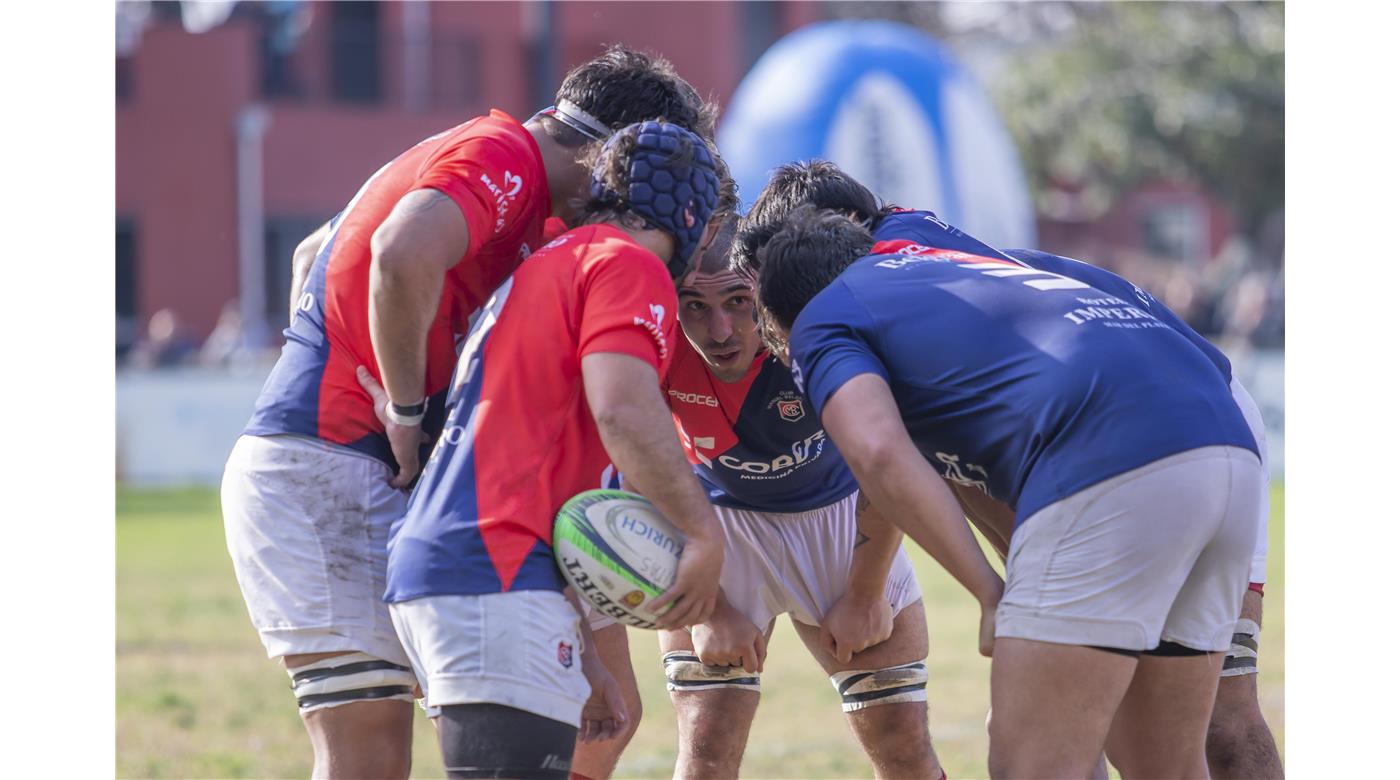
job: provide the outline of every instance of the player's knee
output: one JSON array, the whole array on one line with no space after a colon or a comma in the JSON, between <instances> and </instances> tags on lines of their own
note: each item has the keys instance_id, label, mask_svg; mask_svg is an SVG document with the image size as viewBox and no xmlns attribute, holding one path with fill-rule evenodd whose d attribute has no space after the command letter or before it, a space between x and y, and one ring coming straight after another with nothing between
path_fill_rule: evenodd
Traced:
<instances>
[{"instance_id":1,"label":"player's knee","mask_svg":"<svg viewBox=\"0 0 1400 780\"><path fill-rule=\"evenodd\" d=\"M638 730L644 713L643 702L638 689L634 686L630 689L625 690L624 701L628 720L626 728L619 738L625 746Z\"/></svg>"},{"instance_id":2,"label":"player's knee","mask_svg":"<svg viewBox=\"0 0 1400 780\"><path fill-rule=\"evenodd\" d=\"M363 653L356 652L322 659L286 669L292 681L292 689L303 716L322 710L362 702L394 700L412 703L416 680L410 668Z\"/></svg>"},{"instance_id":3,"label":"player's knee","mask_svg":"<svg viewBox=\"0 0 1400 780\"><path fill-rule=\"evenodd\" d=\"M842 671L834 674L829 678L841 697L843 711L851 713L879 706L915 702L927 703L927 671L924 663L920 661L882 669Z\"/></svg>"},{"instance_id":4,"label":"player's knee","mask_svg":"<svg viewBox=\"0 0 1400 780\"><path fill-rule=\"evenodd\" d=\"M702 664L693 650L678 650L665 653L662 660L667 682L667 691L674 693L720 690L760 692L760 676L737 667L709 666Z\"/></svg>"},{"instance_id":5,"label":"player's knee","mask_svg":"<svg viewBox=\"0 0 1400 780\"><path fill-rule=\"evenodd\" d=\"M319 708L302 714L316 754L317 766L326 771L318 772L316 776L353 776L391 778L408 778L411 767L412 730L412 705L391 700L353 702L344 706Z\"/></svg>"},{"instance_id":6,"label":"player's knee","mask_svg":"<svg viewBox=\"0 0 1400 780\"><path fill-rule=\"evenodd\" d=\"M444 766L449 778L529 777L544 780L566 780L569 776L577 729L563 722L522 710L502 705L481 703L444 705L438 718L438 732Z\"/></svg>"}]
</instances>

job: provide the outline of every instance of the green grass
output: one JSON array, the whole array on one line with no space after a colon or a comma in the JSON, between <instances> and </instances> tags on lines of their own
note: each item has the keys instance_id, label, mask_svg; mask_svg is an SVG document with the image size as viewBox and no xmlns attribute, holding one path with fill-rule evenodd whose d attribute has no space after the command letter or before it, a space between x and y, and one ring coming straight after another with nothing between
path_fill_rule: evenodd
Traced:
<instances>
[{"instance_id":1,"label":"green grass","mask_svg":"<svg viewBox=\"0 0 1400 780\"><path fill-rule=\"evenodd\" d=\"M186 778L239 777L273 778L309 776L310 750L281 665L267 659L246 614L225 548L216 491L200 490L150 492L119 489L117 499L117 772L120 777ZM834 690L787 623L781 621L769 649L762 702L753 728L742 774L754 778L870 777L869 768L845 725ZM925 554L911 549L924 593L930 631L930 725L935 745L950 777L985 777L989 662L975 652L976 606ZM632 653L647 713L618 769L618 777L670 777L675 755L676 728L664 687L654 633L632 630ZM1270 574L1261 647L1260 699L1281 751L1284 743L1283 703L1283 488L1274 487ZM420 716L415 726L414 777L443 777L431 726Z\"/></svg>"}]
</instances>

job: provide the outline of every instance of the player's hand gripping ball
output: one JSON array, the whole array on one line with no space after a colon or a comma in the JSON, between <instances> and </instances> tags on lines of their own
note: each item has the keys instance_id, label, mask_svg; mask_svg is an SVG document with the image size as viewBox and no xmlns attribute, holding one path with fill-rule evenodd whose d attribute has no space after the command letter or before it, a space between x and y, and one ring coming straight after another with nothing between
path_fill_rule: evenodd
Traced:
<instances>
[{"instance_id":1,"label":"player's hand gripping ball","mask_svg":"<svg viewBox=\"0 0 1400 780\"><path fill-rule=\"evenodd\" d=\"M667 590L674 582L685 537L643 496L619 490L589 490L567 501L557 514L554 530L554 550L556 561L569 583L597 610L623 624L646 629L656 629L658 615L645 609L645 604Z\"/></svg>"}]
</instances>

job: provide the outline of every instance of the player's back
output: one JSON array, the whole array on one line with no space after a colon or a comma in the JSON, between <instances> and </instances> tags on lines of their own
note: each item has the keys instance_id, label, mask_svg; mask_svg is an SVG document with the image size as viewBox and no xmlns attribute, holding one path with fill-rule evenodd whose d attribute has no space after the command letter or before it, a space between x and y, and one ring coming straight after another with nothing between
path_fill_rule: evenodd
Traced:
<instances>
[{"instance_id":1,"label":"player's back","mask_svg":"<svg viewBox=\"0 0 1400 780\"><path fill-rule=\"evenodd\" d=\"M389 600L406 600L428 595L481 593L563 587L550 547L554 514L567 499L584 490L604 486L610 466L583 390L582 358L597 351L629 354L652 363L663 375L675 346L676 291L662 262L611 225L592 225L569 231L531 256L491 298L470 334L451 384L447 424L411 498L407 514L391 535Z\"/></svg>"},{"instance_id":2,"label":"player's back","mask_svg":"<svg viewBox=\"0 0 1400 780\"><path fill-rule=\"evenodd\" d=\"M469 249L448 273L428 335L425 387L431 401L423 430L435 437L443 424L443 396L456 359L456 341L465 334L469 317L538 243L551 206L540 152L525 128L506 114L494 111L425 140L406 151L372 175L334 221L311 269L281 356L264 387L245 433L253 435L295 434L316 437L364 452L394 466L393 457L368 397L354 374L362 364L378 378L378 366L370 337L368 312L372 236L403 196L417 189L434 189L452 199L461 208L470 233Z\"/></svg>"},{"instance_id":3,"label":"player's back","mask_svg":"<svg viewBox=\"0 0 1400 780\"><path fill-rule=\"evenodd\" d=\"M872 256L859 260L808 305L793 327L794 359L799 371L823 370L841 361L842 344L858 343L875 356L889 382L913 440L944 474L982 483L991 495L1016 507L1019 519L1081 488L1168 455L1212 444L1229 444L1254 450L1253 438L1215 367L1185 338L1148 313L1079 281L1002 260L953 254ZM828 377L806 377L814 396L833 386Z\"/></svg>"},{"instance_id":4,"label":"player's back","mask_svg":"<svg viewBox=\"0 0 1400 780\"><path fill-rule=\"evenodd\" d=\"M880 219L873 232L875 242L871 254L919 254L944 250L953 250L995 259L1010 259L1022 265L1079 280L1117 297L1126 305L1138 306L1191 341L1218 369L1228 385L1233 375L1230 361L1222 352L1183 321L1167 307L1144 290L1123 277L1085 262L1037 250L1021 249L998 250L950 225L928 211L896 210Z\"/></svg>"}]
</instances>

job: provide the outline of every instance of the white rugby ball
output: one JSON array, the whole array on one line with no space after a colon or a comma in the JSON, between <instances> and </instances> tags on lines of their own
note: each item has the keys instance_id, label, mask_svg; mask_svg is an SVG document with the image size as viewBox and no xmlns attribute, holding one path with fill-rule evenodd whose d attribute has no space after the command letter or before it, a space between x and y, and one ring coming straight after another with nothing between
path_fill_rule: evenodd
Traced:
<instances>
[{"instance_id":1,"label":"white rugby ball","mask_svg":"<svg viewBox=\"0 0 1400 780\"><path fill-rule=\"evenodd\" d=\"M647 602L660 595L675 582L678 561L686 539L645 497L621 490L590 490L573 497L557 513L554 530L554 552L557 563L568 581L596 610L626 625L647 629L656 629L658 615L643 608Z\"/></svg>"}]
</instances>

